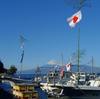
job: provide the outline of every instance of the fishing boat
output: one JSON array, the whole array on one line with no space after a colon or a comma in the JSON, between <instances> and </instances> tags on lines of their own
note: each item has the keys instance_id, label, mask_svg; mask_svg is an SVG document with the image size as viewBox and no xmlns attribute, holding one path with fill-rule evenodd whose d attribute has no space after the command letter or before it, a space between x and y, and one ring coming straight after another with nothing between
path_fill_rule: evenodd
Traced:
<instances>
[{"instance_id":1,"label":"fishing boat","mask_svg":"<svg viewBox=\"0 0 100 99\"><path fill-rule=\"evenodd\" d=\"M83 72L79 72L78 74L78 72L74 74L74 73L69 72L71 75L66 80L62 79L56 83L41 83L42 87L42 89L46 91L49 94L47 95L56 96L66 96L71 98L78 99L79 97L79 99L83 98L81 99L86 99L90 97L92 97L92 99L99 99L100 97L100 78L95 76L95 75ZM68 76L68 71L67 74Z\"/></svg>"},{"instance_id":2,"label":"fishing boat","mask_svg":"<svg viewBox=\"0 0 100 99\"><path fill-rule=\"evenodd\" d=\"M63 93L61 93L65 96L67 96L71 98L74 98L79 99L77 98L82 99L80 98L85 99L86 99L90 97L92 97L92 99L99 99L100 97L100 78L96 78L88 81L84 84L79 84L77 80L73 82L72 80L71 82L71 80L66 83L68 84L62 84L64 85L61 84L57 85L59 84L54 85L61 90L63 89Z\"/></svg>"},{"instance_id":3,"label":"fishing boat","mask_svg":"<svg viewBox=\"0 0 100 99\"><path fill-rule=\"evenodd\" d=\"M64 95L63 94L63 88L59 87L62 86L63 84L66 85L67 84L67 80L68 82L71 76L72 78L72 73L70 72L64 72L64 74L63 78L60 78L59 74L60 76L59 72L50 72L47 77L47 81L45 82L41 82L40 85L42 89L42 90L46 91L49 96L58 96L56 97Z\"/></svg>"}]
</instances>

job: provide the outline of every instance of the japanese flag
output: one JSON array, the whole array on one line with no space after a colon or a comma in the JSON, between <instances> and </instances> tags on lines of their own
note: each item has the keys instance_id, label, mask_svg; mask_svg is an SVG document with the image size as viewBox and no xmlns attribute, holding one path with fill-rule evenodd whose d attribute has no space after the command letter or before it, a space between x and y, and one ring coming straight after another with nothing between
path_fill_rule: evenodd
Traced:
<instances>
[{"instance_id":1,"label":"japanese flag","mask_svg":"<svg viewBox=\"0 0 100 99\"><path fill-rule=\"evenodd\" d=\"M61 68L60 75L60 77L63 77L64 75L64 68Z\"/></svg>"},{"instance_id":2,"label":"japanese flag","mask_svg":"<svg viewBox=\"0 0 100 99\"><path fill-rule=\"evenodd\" d=\"M75 27L76 24L82 19L82 15L81 11L76 12L74 15L73 15L67 19L67 21L69 24L69 25L71 28Z\"/></svg>"},{"instance_id":3,"label":"japanese flag","mask_svg":"<svg viewBox=\"0 0 100 99\"><path fill-rule=\"evenodd\" d=\"M67 63L69 64L66 64L66 67L67 71L70 71L71 67L71 63Z\"/></svg>"}]
</instances>

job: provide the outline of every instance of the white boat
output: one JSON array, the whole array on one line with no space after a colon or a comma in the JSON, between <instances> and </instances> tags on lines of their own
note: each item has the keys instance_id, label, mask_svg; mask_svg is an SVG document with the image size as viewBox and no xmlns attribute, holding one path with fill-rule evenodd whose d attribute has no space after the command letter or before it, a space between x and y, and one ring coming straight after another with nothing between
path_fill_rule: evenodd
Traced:
<instances>
[{"instance_id":1,"label":"white boat","mask_svg":"<svg viewBox=\"0 0 100 99\"><path fill-rule=\"evenodd\" d=\"M77 99L79 98L80 99L86 99L87 96L87 98L92 97L92 99L99 99L100 97L100 78L95 78L94 80L90 80L87 82L85 83L87 84L81 85L80 85L76 83L69 83L69 86L68 84L66 85L56 85L57 88L62 89L63 89L63 94L66 96L73 98L73 97Z\"/></svg>"}]
</instances>

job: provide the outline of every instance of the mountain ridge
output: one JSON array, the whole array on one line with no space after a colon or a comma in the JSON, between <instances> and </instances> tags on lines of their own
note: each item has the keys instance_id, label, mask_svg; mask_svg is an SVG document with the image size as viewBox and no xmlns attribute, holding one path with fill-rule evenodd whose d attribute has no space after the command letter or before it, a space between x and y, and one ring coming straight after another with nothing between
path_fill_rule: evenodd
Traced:
<instances>
[{"instance_id":1,"label":"mountain ridge","mask_svg":"<svg viewBox=\"0 0 100 99\"><path fill-rule=\"evenodd\" d=\"M32 68L34 69L23 70L22 73L26 73L35 74L36 72L40 72L42 74L46 74L50 71L57 70L59 70L63 67L59 65L54 65L46 64L44 65L43 65L39 67L38 67L39 70L38 71L36 70L37 68ZM100 67L93 67L93 71L92 68L92 66L86 65L80 65L80 71L82 72L86 72L91 73L92 71L96 73L100 73ZM77 72L77 70L78 68L76 67L79 67L75 64L71 66L71 71L73 72ZM65 72L66 70L66 66L63 66L64 70Z\"/></svg>"}]
</instances>

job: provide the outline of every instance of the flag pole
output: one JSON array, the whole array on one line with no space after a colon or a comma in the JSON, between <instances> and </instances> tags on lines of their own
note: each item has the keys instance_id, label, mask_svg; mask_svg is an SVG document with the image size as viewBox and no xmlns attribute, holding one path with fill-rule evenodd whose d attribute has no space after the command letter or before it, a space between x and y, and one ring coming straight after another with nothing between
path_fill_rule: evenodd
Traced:
<instances>
[{"instance_id":1,"label":"flag pole","mask_svg":"<svg viewBox=\"0 0 100 99\"><path fill-rule=\"evenodd\" d=\"M23 63L24 55L24 43L26 39L21 35L20 36L20 43L21 49L21 53L20 66L21 66L20 69L20 75L21 77L23 67Z\"/></svg>"},{"instance_id":2,"label":"flag pole","mask_svg":"<svg viewBox=\"0 0 100 99\"><path fill-rule=\"evenodd\" d=\"M77 56L78 60L77 58L78 66L78 71L77 69L78 73L78 83L79 85L80 73L80 26L78 29L78 39L77 44L78 50L76 51L78 51L77 55L78 54ZM83 0L80 0L79 9L77 10L80 10L82 6L83 2Z\"/></svg>"},{"instance_id":3,"label":"flag pole","mask_svg":"<svg viewBox=\"0 0 100 99\"><path fill-rule=\"evenodd\" d=\"M20 75L22 74L23 63L24 55L24 49L22 49L22 51L20 63L21 64Z\"/></svg>"}]
</instances>

